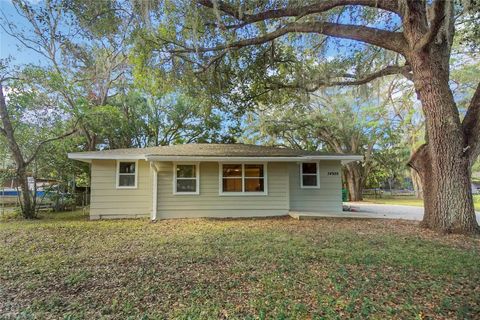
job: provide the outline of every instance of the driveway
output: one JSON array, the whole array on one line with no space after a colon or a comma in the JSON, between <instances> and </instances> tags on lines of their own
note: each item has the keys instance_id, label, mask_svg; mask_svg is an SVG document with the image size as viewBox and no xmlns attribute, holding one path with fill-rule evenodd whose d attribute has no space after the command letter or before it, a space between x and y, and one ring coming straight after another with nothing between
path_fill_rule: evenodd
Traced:
<instances>
[{"instance_id":1,"label":"driveway","mask_svg":"<svg viewBox=\"0 0 480 320\"><path fill-rule=\"evenodd\" d=\"M347 212L351 215L360 217L371 218L398 219L411 220L415 220L419 221L422 220L424 211L423 207L408 206L402 205L376 204L363 202L349 202L344 204L353 209L352 212ZM480 223L480 212L477 212L476 216L479 223Z\"/></svg>"}]
</instances>

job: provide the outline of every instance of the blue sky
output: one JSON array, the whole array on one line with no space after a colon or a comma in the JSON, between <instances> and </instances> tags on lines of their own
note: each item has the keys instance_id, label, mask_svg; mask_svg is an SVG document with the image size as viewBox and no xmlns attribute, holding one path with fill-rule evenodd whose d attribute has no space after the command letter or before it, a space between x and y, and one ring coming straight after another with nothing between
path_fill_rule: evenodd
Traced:
<instances>
[{"instance_id":1,"label":"blue sky","mask_svg":"<svg viewBox=\"0 0 480 320\"><path fill-rule=\"evenodd\" d=\"M13 57L13 63L19 65L31 63L36 64L41 64L47 61L37 53L25 47L15 38L7 34L4 30L0 28L0 58ZM10 0L0 0L0 14L5 15L8 20L14 22L19 29L27 29L28 25L24 20L16 11ZM361 46L358 42L345 40L337 40L337 44L328 46L327 49L326 56L337 57L340 55L348 54L355 47ZM340 22L347 23L351 23L349 16L348 15L344 18L347 20ZM41 0L30 0L30 2L34 4L39 2ZM297 40L301 43L302 40Z\"/></svg>"},{"instance_id":2,"label":"blue sky","mask_svg":"<svg viewBox=\"0 0 480 320\"><path fill-rule=\"evenodd\" d=\"M14 59L13 62L15 64L23 64L32 63L37 64L42 62L42 57L28 49L23 47L15 38L7 34L4 30L0 28L0 58L5 59L3 58L11 57ZM9 0L0 0L0 12L4 14L11 21L15 22L17 25L17 27L25 27L26 25L21 17L17 13L12 4Z\"/></svg>"}]
</instances>

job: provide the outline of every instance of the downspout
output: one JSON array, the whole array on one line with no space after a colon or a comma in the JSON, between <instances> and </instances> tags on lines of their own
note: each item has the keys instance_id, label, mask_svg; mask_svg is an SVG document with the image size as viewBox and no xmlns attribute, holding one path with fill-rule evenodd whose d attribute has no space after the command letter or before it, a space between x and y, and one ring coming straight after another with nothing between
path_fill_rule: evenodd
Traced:
<instances>
[{"instance_id":1,"label":"downspout","mask_svg":"<svg viewBox=\"0 0 480 320\"><path fill-rule=\"evenodd\" d=\"M153 222L157 220L157 207L158 205L157 200L158 194L157 190L158 186L158 174L157 169L154 163L155 162L150 162L151 166L152 171L153 169L152 188L152 204L151 221L153 221Z\"/></svg>"}]
</instances>

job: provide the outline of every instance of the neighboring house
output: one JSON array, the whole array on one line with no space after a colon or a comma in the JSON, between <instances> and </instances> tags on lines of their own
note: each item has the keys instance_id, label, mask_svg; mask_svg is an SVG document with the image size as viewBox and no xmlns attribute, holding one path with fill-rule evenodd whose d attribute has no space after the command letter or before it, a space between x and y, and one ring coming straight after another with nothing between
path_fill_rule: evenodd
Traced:
<instances>
[{"instance_id":1,"label":"neighboring house","mask_svg":"<svg viewBox=\"0 0 480 320\"><path fill-rule=\"evenodd\" d=\"M240 144L188 144L137 149L121 149L90 152L68 153L69 158L91 163L91 202L90 219L136 217L149 216L152 220L170 218L215 217L243 217L287 215L291 212L342 212L341 185L341 163L362 160L362 156L303 151L290 149Z\"/></svg>"}]
</instances>

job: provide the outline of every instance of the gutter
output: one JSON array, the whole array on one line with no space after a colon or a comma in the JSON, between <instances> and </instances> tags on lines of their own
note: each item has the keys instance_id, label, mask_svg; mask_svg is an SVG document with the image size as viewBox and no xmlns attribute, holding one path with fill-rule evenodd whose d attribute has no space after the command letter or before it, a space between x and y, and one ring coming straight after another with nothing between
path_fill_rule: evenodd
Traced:
<instances>
[{"instance_id":1,"label":"gutter","mask_svg":"<svg viewBox=\"0 0 480 320\"><path fill-rule=\"evenodd\" d=\"M362 161L365 157L358 155L323 155L301 156L292 156L288 157L284 156L272 157L243 156L237 157L233 156L229 157L223 156L165 156L152 154L122 155L116 155L98 154L96 155L80 153L68 153L68 158L85 162L91 162L91 160L136 160L157 161L178 162L182 161L197 162L260 162L301 162L308 161L331 160L340 160L343 164L355 161Z\"/></svg>"},{"instance_id":2,"label":"gutter","mask_svg":"<svg viewBox=\"0 0 480 320\"><path fill-rule=\"evenodd\" d=\"M150 167L153 172L152 183L152 204L151 221L156 221L157 219L158 205L158 169L156 163L152 162L150 162Z\"/></svg>"},{"instance_id":3,"label":"gutter","mask_svg":"<svg viewBox=\"0 0 480 320\"><path fill-rule=\"evenodd\" d=\"M239 162L237 161L246 162L297 162L321 160L340 160L346 163L354 161L362 161L365 157L357 155L347 155L343 156L339 155L325 155L303 156L279 157L259 157L253 156L247 157L243 156L239 157L198 156L169 156L149 155L145 155L146 161L173 161L171 162L180 161L205 162Z\"/></svg>"},{"instance_id":4,"label":"gutter","mask_svg":"<svg viewBox=\"0 0 480 320\"><path fill-rule=\"evenodd\" d=\"M103 154L94 155L86 153L67 153L68 158L74 160L91 163L91 160L147 160L144 154L130 155L127 154L123 155L107 155Z\"/></svg>"}]
</instances>

